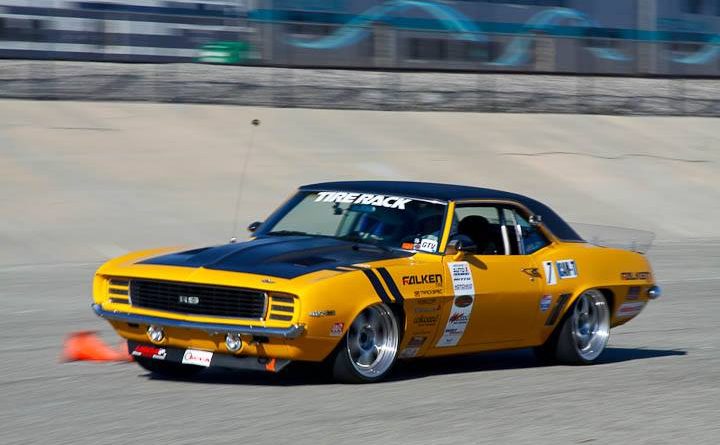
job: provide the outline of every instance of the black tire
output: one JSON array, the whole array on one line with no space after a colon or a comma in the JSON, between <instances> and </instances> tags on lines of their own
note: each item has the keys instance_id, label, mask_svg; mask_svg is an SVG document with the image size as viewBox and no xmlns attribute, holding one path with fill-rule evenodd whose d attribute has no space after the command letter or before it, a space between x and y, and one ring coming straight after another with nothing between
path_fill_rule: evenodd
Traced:
<instances>
[{"instance_id":1,"label":"black tire","mask_svg":"<svg viewBox=\"0 0 720 445\"><path fill-rule=\"evenodd\" d=\"M592 289L582 293L569 309L557 336L555 351L555 359L560 363L572 365L586 365L595 362L602 353L606 345L609 336L610 310L606 297L600 291ZM584 305L588 305L588 311L594 314L591 322L584 322L583 317L579 315ZM587 330L587 334L582 335L584 324L591 326Z\"/></svg>"},{"instance_id":2,"label":"black tire","mask_svg":"<svg viewBox=\"0 0 720 445\"><path fill-rule=\"evenodd\" d=\"M363 310L348 328L331 360L332 375L336 381L344 383L372 383L384 379L391 371L397 359L400 340L399 324L395 315L391 309L384 304L375 304ZM382 343L382 348L376 348L377 343Z\"/></svg>"},{"instance_id":3,"label":"black tire","mask_svg":"<svg viewBox=\"0 0 720 445\"><path fill-rule=\"evenodd\" d=\"M144 357L134 357L134 359L141 367L155 375L162 377L177 378L184 379L194 377L205 369L204 367L192 365L186 365L178 363L170 362Z\"/></svg>"}]
</instances>

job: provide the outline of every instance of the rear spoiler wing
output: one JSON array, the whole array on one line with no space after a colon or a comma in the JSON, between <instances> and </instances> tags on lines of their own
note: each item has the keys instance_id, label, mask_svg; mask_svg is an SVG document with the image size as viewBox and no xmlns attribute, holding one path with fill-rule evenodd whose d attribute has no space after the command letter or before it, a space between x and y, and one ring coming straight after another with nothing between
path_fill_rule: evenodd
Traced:
<instances>
[{"instance_id":1,"label":"rear spoiler wing","mask_svg":"<svg viewBox=\"0 0 720 445\"><path fill-rule=\"evenodd\" d=\"M614 226L610 226L580 223L569 223L587 243L604 247L618 248L644 254L650 249L655 238L655 234L653 232Z\"/></svg>"}]
</instances>

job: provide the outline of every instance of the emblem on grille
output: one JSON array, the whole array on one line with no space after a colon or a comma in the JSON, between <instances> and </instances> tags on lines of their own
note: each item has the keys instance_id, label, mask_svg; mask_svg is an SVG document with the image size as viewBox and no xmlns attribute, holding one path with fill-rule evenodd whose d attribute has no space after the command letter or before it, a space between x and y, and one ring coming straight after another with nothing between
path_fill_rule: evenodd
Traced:
<instances>
[{"instance_id":1,"label":"emblem on grille","mask_svg":"<svg viewBox=\"0 0 720 445\"><path fill-rule=\"evenodd\" d=\"M178 295L178 302L183 304L187 304L196 305L200 303L199 297L193 296Z\"/></svg>"}]
</instances>

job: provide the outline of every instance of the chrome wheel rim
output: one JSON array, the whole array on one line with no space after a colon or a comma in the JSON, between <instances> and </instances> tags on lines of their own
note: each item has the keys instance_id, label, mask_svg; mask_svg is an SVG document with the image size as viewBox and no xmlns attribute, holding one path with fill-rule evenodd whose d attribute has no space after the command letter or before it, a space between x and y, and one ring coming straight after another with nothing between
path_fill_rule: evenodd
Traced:
<instances>
[{"instance_id":1,"label":"chrome wheel rim","mask_svg":"<svg viewBox=\"0 0 720 445\"><path fill-rule=\"evenodd\" d=\"M349 356L354 369L361 375L368 378L373 378L383 375L393 364L397 351L399 339L397 323L394 316L388 307L383 304L379 304L367 308L359 314L350 327L347 334L347 347Z\"/></svg>"},{"instance_id":2,"label":"chrome wheel rim","mask_svg":"<svg viewBox=\"0 0 720 445\"><path fill-rule=\"evenodd\" d=\"M573 334L577 350L582 359L590 361L596 359L603 351L607 343L609 336L609 310L607 302L605 298L601 292L596 290L588 290L581 295L576 302L573 310L572 319Z\"/></svg>"}]
</instances>

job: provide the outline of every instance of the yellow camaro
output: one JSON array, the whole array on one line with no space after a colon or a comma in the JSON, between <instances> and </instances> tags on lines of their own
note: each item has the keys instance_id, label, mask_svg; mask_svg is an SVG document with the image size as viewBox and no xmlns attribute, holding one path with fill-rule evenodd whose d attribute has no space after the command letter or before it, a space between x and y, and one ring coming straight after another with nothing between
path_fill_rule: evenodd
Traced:
<instances>
[{"instance_id":1,"label":"yellow camaro","mask_svg":"<svg viewBox=\"0 0 720 445\"><path fill-rule=\"evenodd\" d=\"M482 188L427 183L371 181L324 183L304 186L263 222L250 225L253 236L249 241L188 250L160 249L135 252L107 262L95 273L93 310L108 321L128 342L129 352L141 366L153 372L168 375L190 375L211 366L278 371L292 361L326 362L339 382L374 382L388 375L397 360L532 346L541 359L570 364L589 364L598 358L607 344L610 329L635 317L649 301L660 295L646 257L638 253L588 244L550 208L526 196Z\"/></svg>"}]
</instances>

